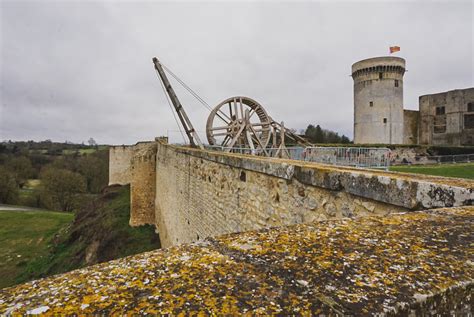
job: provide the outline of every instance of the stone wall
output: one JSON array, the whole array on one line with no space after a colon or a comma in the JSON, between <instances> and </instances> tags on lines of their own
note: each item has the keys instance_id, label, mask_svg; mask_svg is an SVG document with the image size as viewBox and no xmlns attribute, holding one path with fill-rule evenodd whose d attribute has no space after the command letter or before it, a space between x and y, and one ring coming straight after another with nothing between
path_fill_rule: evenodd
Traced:
<instances>
[{"instance_id":1,"label":"stone wall","mask_svg":"<svg viewBox=\"0 0 474 317\"><path fill-rule=\"evenodd\" d=\"M474 88L462 89L422 96L419 97L420 120L419 144L445 145L455 146L464 145L474 145L474 106L469 107L469 103L474 105ZM443 110L437 112L437 108L443 108Z\"/></svg>"},{"instance_id":2,"label":"stone wall","mask_svg":"<svg viewBox=\"0 0 474 317\"><path fill-rule=\"evenodd\" d=\"M131 164L130 164L132 156L133 156L134 146L122 145L120 146L113 146L109 147L109 185L118 184L123 185L131 183Z\"/></svg>"},{"instance_id":3,"label":"stone wall","mask_svg":"<svg viewBox=\"0 0 474 317\"><path fill-rule=\"evenodd\" d=\"M131 159L131 197L130 202L131 206L130 225L133 226L137 226L147 224L155 224L155 209L156 181L156 157L157 143L153 142L148 143L140 143L135 146L134 153Z\"/></svg>"},{"instance_id":4,"label":"stone wall","mask_svg":"<svg viewBox=\"0 0 474 317\"><path fill-rule=\"evenodd\" d=\"M158 143L156 159L156 180L155 221L159 232L162 245L167 246L200 240L206 237L236 232L329 219L364 216L372 214L383 214L434 207L470 204L474 199L473 182L456 181L424 176L414 176L347 168L342 168L296 161L264 158L197 150Z\"/></svg>"},{"instance_id":5,"label":"stone wall","mask_svg":"<svg viewBox=\"0 0 474 317\"><path fill-rule=\"evenodd\" d=\"M130 224L133 226L155 223L154 214L156 159L156 142L140 142L134 145L111 146L109 150L109 185L116 184L124 185L129 183L131 187L131 211Z\"/></svg>"},{"instance_id":6,"label":"stone wall","mask_svg":"<svg viewBox=\"0 0 474 317\"><path fill-rule=\"evenodd\" d=\"M430 154L428 152L428 147L417 146L415 147L396 147L391 150L391 160L390 164L393 165L421 164L437 164L437 161L432 159Z\"/></svg>"},{"instance_id":7,"label":"stone wall","mask_svg":"<svg viewBox=\"0 0 474 317\"><path fill-rule=\"evenodd\" d=\"M404 139L403 143L406 144L414 144L412 145L418 144L418 137L419 115L419 111L413 110L404 110Z\"/></svg>"}]
</instances>

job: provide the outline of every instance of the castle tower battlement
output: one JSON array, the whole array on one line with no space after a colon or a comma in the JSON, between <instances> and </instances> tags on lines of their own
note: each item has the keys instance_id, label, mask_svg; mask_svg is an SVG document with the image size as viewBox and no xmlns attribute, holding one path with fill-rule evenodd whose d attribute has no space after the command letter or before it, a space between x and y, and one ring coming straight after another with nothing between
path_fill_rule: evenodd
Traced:
<instances>
[{"instance_id":1,"label":"castle tower battlement","mask_svg":"<svg viewBox=\"0 0 474 317\"><path fill-rule=\"evenodd\" d=\"M405 71L405 59L397 57L376 57L357 62L352 65L352 77L354 81L354 143L359 144L402 144L404 141L403 137L404 129L403 124L404 120L403 105L403 78Z\"/></svg>"}]
</instances>

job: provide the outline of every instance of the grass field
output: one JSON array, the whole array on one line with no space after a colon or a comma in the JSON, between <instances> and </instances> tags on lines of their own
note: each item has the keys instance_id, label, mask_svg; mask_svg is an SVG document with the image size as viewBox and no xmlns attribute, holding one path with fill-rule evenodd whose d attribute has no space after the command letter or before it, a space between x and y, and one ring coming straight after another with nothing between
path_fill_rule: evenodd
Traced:
<instances>
[{"instance_id":1,"label":"grass field","mask_svg":"<svg viewBox=\"0 0 474 317\"><path fill-rule=\"evenodd\" d=\"M73 214L45 211L10 211L0 210L0 289L7 286L14 285L17 279L23 272L28 262L48 255L48 244L51 238L58 232L66 227L73 219Z\"/></svg>"},{"instance_id":2,"label":"grass field","mask_svg":"<svg viewBox=\"0 0 474 317\"><path fill-rule=\"evenodd\" d=\"M69 155L73 154L77 152L82 155L85 154L89 154L93 153L97 151L95 148L90 148L92 149L78 149L80 150L72 149L66 149L61 152L65 155Z\"/></svg>"},{"instance_id":3,"label":"grass field","mask_svg":"<svg viewBox=\"0 0 474 317\"><path fill-rule=\"evenodd\" d=\"M459 163L457 164L428 165L420 166L421 165L412 166L394 166L390 167L390 171L395 171L409 173L414 173L439 176L450 177L464 178L469 179L474 179L474 163Z\"/></svg>"},{"instance_id":4,"label":"grass field","mask_svg":"<svg viewBox=\"0 0 474 317\"><path fill-rule=\"evenodd\" d=\"M29 206L37 206L38 192L39 187L41 183L41 180L37 179L29 179L23 187L23 188L19 190L19 200L18 205Z\"/></svg>"},{"instance_id":5,"label":"grass field","mask_svg":"<svg viewBox=\"0 0 474 317\"><path fill-rule=\"evenodd\" d=\"M100 145L96 148L92 148L78 149L65 149L62 151L63 155L69 155L74 154L77 152L81 155L94 153L95 152L99 150L104 150L108 148L108 146L104 145Z\"/></svg>"}]
</instances>

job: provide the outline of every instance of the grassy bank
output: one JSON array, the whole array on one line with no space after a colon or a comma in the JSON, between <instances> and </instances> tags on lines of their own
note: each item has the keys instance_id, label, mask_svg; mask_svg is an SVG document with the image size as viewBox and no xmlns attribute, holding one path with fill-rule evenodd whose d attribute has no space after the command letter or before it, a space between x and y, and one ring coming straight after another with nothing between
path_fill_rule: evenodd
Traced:
<instances>
[{"instance_id":1,"label":"grassy bank","mask_svg":"<svg viewBox=\"0 0 474 317\"><path fill-rule=\"evenodd\" d=\"M48 245L55 234L64 230L73 221L73 214L56 212L42 211L4 211L0 210L0 288L15 284L18 277L23 274L29 262L45 256L49 253Z\"/></svg>"},{"instance_id":2,"label":"grassy bank","mask_svg":"<svg viewBox=\"0 0 474 317\"><path fill-rule=\"evenodd\" d=\"M396 171L400 172L413 173L449 177L453 177L470 179L474 179L474 163L460 163L458 164L429 165L425 165L421 166L419 165L403 166L394 166L390 167L390 171Z\"/></svg>"},{"instance_id":3,"label":"grassy bank","mask_svg":"<svg viewBox=\"0 0 474 317\"><path fill-rule=\"evenodd\" d=\"M130 195L129 186L107 187L100 197L94 200L88 207L78 211L73 221L67 230L63 231L50 241L50 252L45 255L36 257L33 261L28 262L21 274L15 281L22 282L72 270L77 268L155 249L160 248L159 236L154 231L154 226L143 226L135 228L129 226L130 206Z\"/></svg>"}]
</instances>

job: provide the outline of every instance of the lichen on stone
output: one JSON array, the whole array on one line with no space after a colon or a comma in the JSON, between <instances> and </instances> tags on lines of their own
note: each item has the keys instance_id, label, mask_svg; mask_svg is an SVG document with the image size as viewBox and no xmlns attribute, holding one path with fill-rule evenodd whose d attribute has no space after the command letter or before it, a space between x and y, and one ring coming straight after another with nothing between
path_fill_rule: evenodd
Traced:
<instances>
[{"instance_id":1,"label":"lichen on stone","mask_svg":"<svg viewBox=\"0 0 474 317\"><path fill-rule=\"evenodd\" d=\"M236 314L356 315L425 313L462 314L472 311L472 284L474 276L473 256L474 252L474 206L418 212L407 212L384 216L374 216L351 219L330 220L226 235L201 242L144 253L0 290L0 314L20 314L39 312L45 315L88 314L177 314L215 315Z\"/></svg>"}]
</instances>

